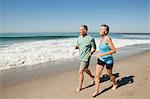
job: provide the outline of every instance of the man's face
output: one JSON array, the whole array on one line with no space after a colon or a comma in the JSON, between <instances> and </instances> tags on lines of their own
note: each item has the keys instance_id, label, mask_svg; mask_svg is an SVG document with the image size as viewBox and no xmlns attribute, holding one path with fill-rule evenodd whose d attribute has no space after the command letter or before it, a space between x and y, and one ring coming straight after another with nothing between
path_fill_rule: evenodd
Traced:
<instances>
[{"instance_id":1,"label":"man's face","mask_svg":"<svg viewBox=\"0 0 150 99\"><path fill-rule=\"evenodd\" d=\"M86 33L86 29L85 31L84 27L80 27L80 35L85 35Z\"/></svg>"}]
</instances>

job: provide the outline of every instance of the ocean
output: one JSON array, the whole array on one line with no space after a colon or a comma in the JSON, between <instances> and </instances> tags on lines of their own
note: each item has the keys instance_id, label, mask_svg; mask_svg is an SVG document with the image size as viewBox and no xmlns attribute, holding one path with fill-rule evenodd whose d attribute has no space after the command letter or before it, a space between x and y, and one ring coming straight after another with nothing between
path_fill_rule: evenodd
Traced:
<instances>
[{"instance_id":1,"label":"ocean","mask_svg":"<svg viewBox=\"0 0 150 99\"><path fill-rule=\"evenodd\" d=\"M75 52L76 52L73 56L72 54L74 51L74 45L76 44L76 41L79 35L79 33L77 32L63 33L55 32L42 32L40 33L1 33L0 36L0 70L13 68L25 66L38 64L48 62L60 61L61 60L73 58L78 56L79 54L77 49ZM112 37L113 42L117 49L118 48L125 47L130 45L145 44L150 44L150 34L148 33L109 33L109 36ZM90 35L95 38L96 44L97 44L100 38L100 37L99 33L88 33L88 35Z\"/></svg>"}]
</instances>

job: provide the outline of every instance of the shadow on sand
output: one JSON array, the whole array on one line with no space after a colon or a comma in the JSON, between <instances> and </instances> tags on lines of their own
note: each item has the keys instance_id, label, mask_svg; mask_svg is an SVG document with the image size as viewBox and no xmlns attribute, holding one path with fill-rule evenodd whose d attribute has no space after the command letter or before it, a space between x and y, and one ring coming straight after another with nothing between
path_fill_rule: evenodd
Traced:
<instances>
[{"instance_id":1,"label":"shadow on sand","mask_svg":"<svg viewBox=\"0 0 150 99\"><path fill-rule=\"evenodd\" d=\"M105 82L111 79L109 77L107 74L104 74L100 79L100 83ZM82 89L82 90L86 89L95 85L95 83L91 84L83 88ZM115 78L119 77L119 73L112 74L115 76Z\"/></svg>"},{"instance_id":2,"label":"shadow on sand","mask_svg":"<svg viewBox=\"0 0 150 99\"><path fill-rule=\"evenodd\" d=\"M130 76L124 77L118 80L117 81L117 89L122 86L133 83L134 82L133 78L136 77L132 75ZM95 97L111 89L112 88L112 84L110 87L106 88L100 92L100 93L95 96L93 97Z\"/></svg>"}]
</instances>

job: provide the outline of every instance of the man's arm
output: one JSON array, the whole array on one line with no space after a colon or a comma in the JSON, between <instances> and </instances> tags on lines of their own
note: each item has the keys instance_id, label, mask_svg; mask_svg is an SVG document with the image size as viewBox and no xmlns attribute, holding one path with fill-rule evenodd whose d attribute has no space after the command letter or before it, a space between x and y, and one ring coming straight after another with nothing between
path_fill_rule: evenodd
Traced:
<instances>
[{"instance_id":1,"label":"man's arm","mask_svg":"<svg viewBox=\"0 0 150 99\"><path fill-rule=\"evenodd\" d=\"M94 39L92 39L91 44L93 48L93 49L90 54L90 57L96 50L96 44Z\"/></svg>"},{"instance_id":2,"label":"man's arm","mask_svg":"<svg viewBox=\"0 0 150 99\"><path fill-rule=\"evenodd\" d=\"M74 50L79 49L79 40L77 40L75 48L76 49Z\"/></svg>"},{"instance_id":3,"label":"man's arm","mask_svg":"<svg viewBox=\"0 0 150 99\"><path fill-rule=\"evenodd\" d=\"M94 47L89 56L93 56L91 55L96 51L96 47L95 49Z\"/></svg>"}]
</instances>

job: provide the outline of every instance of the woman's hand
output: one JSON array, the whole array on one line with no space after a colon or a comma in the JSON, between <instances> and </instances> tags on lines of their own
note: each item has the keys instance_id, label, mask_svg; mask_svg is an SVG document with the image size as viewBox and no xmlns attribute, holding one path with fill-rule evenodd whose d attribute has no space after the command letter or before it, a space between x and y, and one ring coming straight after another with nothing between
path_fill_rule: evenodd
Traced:
<instances>
[{"instance_id":1,"label":"woman's hand","mask_svg":"<svg viewBox=\"0 0 150 99\"><path fill-rule=\"evenodd\" d=\"M102 53L98 53L96 56L96 58L98 58L102 56L104 56L104 54Z\"/></svg>"}]
</instances>

